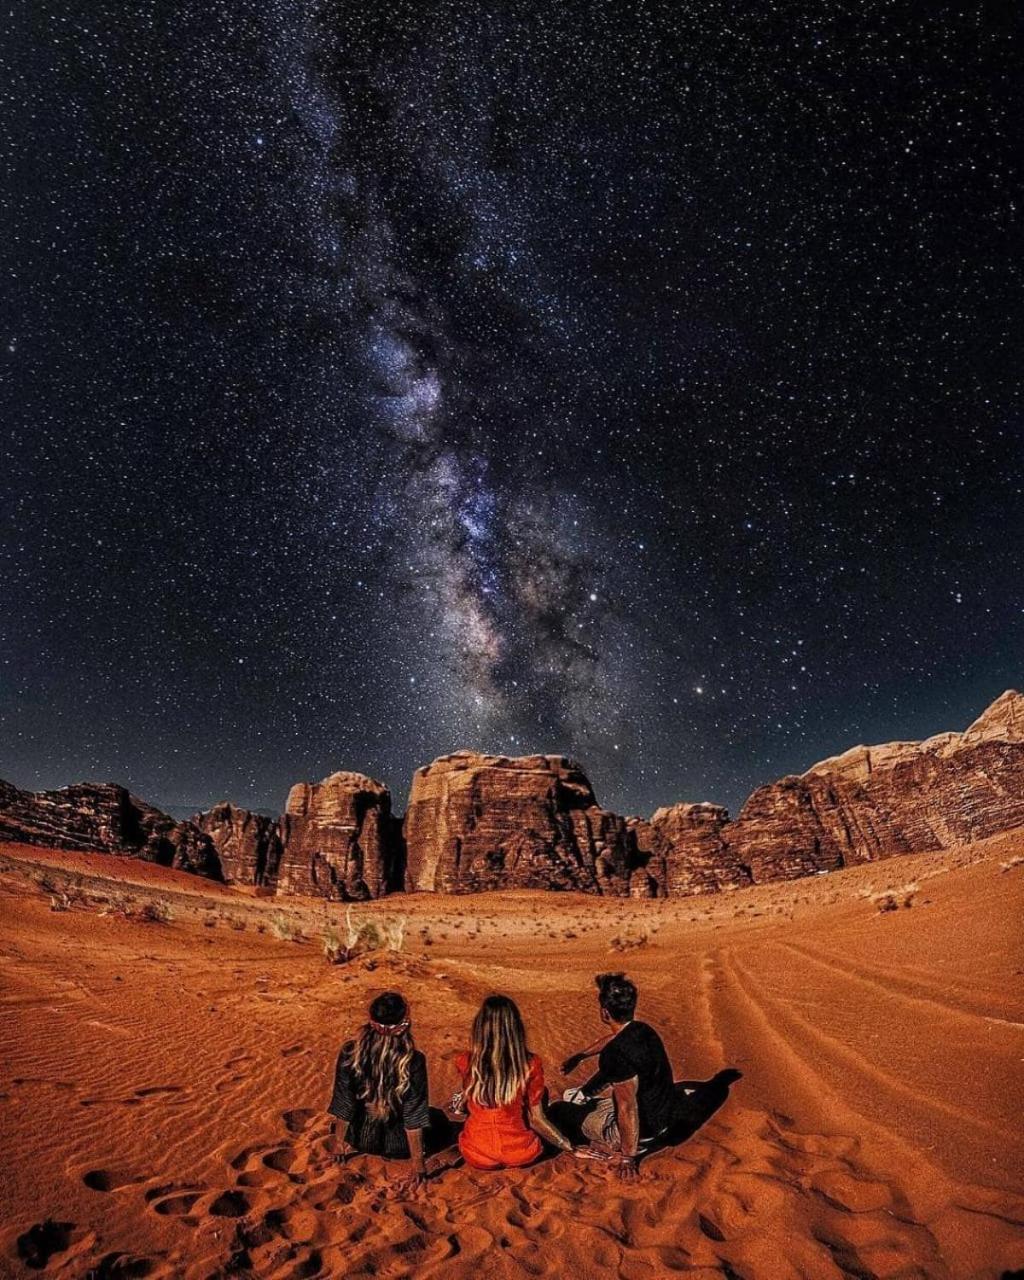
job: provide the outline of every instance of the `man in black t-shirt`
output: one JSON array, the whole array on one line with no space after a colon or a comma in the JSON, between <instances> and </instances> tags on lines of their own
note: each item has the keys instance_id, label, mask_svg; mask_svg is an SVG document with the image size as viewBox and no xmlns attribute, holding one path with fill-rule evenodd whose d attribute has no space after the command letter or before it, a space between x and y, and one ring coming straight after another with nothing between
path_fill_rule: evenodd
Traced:
<instances>
[{"instance_id":1,"label":"man in black t-shirt","mask_svg":"<svg viewBox=\"0 0 1024 1280\"><path fill-rule=\"evenodd\" d=\"M596 981L602 1021L610 1027L610 1033L587 1049L569 1058L561 1067L565 1075L576 1069L585 1058L598 1056L598 1072L574 1093L584 1101L596 1098L596 1104L583 1120L583 1132L596 1149L617 1157L617 1175L629 1182L638 1176L637 1158L642 1140L654 1138L665 1131L673 1121L674 1098L672 1069L660 1036L648 1024L634 1019L638 988L622 973L597 975Z\"/></svg>"}]
</instances>

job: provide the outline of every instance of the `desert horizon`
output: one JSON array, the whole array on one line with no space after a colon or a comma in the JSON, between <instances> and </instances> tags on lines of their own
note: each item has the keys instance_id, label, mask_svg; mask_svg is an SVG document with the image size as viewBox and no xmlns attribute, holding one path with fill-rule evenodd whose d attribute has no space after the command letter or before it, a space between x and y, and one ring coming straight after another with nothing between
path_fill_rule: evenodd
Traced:
<instances>
[{"instance_id":1,"label":"desert horizon","mask_svg":"<svg viewBox=\"0 0 1024 1280\"><path fill-rule=\"evenodd\" d=\"M263 896L134 859L8 843L0 846L6 1147L23 1153L5 1172L1 1255L15 1275L196 1277L259 1276L634 1276L684 1274L775 1278L868 1276L1005 1277L1024 1267L1024 1201L1019 1136L1024 1015L1016 950L1024 895L1024 833L1008 833L971 845L690 899L634 901L535 890L471 895L401 894L358 904ZM621 1185L609 1170L557 1154L528 1169L485 1174L459 1165L454 1147L430 1158L426 1186L405 1201L387 1198L389 1176L372 1155L333 1165L326 1109L335 1054L379 991L397 987L409 1000L417 1043L428 1056L431 1104L440 1107L457 1082L451 1060L467 1042L475 1002L494 989L521 1003L532 1047L543 1059L552 1102L568 1084L557 1063L598 1031L592 975L625 969L640 986L640 1014L660 1029L692 1111L672 1142L644 1158L638 1184Z\"/></svg>"}]
</instances>

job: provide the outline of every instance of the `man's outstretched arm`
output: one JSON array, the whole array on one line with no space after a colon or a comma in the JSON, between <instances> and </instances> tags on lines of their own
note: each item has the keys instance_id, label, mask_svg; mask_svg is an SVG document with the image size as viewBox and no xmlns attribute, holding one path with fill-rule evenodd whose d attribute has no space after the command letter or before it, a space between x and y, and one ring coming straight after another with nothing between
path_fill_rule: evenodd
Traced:
<instances>
[{"instance_id":1,"label":"man's outstretched arm","mask_svg":"<svg viewBox=\"0 0 1024 1280\"><path fill-rule=\"evenodd\" d=\"M614 1036L618 1032L611 1032L606 1034L585 1049L573 1054L561 1064L561 1071L563 1075L569 1075L586 1059L598 1055Z\"/></svg>"}]
</instances>

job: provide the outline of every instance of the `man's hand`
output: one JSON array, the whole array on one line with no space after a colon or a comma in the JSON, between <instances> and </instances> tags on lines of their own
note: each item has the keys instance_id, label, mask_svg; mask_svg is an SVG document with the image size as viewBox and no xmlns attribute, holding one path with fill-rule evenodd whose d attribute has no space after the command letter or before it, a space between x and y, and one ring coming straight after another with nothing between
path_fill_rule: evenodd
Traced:
<instances>
[{"instance_id":1,"label":"man's hand","mask_svg":"<svg viewBox=\"0 0 1024 1280\"><path fill-rule=\"evenodd\" d=\"M583 1053L577 1053L572 1055L563 1062L561 1066L561 1074L568 1075L575 1071L583 1061L587 1055Z\"/></svg>"},{"instance_id":2,"label":"man's hand","mask_svg":"<svg viewBox=\"0 0 1024 1280\"><path fill-rule=\"evenodd\" d=\"M637 1182L641 1177L637 1157L621 1156L616 1166L616 1175L621 1181L630 1183Z\"/></svg>"}]
</instances>

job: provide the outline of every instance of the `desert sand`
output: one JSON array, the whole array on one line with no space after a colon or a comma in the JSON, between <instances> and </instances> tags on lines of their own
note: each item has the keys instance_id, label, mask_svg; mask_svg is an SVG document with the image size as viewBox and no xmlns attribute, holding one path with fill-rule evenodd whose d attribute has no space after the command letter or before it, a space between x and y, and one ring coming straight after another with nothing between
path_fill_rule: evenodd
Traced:
<instances>
[{"instance_id":1,"label":"desert sand","mask_svg":"<svg viewBox=\"0 0 1024 1280\"><path fill-rule=\"evenodd\" d=\"M1024 1267L1024 1186L1020 1117L1024 1108L1024 833L940 853L897 858L818 877L708 897L652 902L524 892L458 898L408 894L353 908L354 923L406 920L401 951L377 950L333 966L324 958L323 934L344 933L344 906L310 901L273 902L161 868L113 857L0 845L0 1013L3 1045L0 1275L79 1277L619 1277L638 1280L676 1275L772 1280L800 1277L1000 1277ZM644 1160L642 1182L624 1186L607 1169L560 1155L527 1170L479 1174L438 1156L428 1186L408 1201L387 1198L380 1163L361 1156L340 1170L331 1160L325 1111L338 1044L358 1026L371 996L396 986L411 1000L416 1037L431 1066L431 1103L441 1106L456 1084L452 1066L480 997L495 989L518 999L554 1096L587 1073L563 1080L557 1063L600 1033L591 978L606 969L625 969L641 986L640 1015L662 1031L679 1080L707 1083L694 1095L704 1120L687 1139Z\"/></svg>"}]
</instances>

